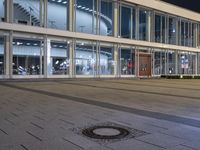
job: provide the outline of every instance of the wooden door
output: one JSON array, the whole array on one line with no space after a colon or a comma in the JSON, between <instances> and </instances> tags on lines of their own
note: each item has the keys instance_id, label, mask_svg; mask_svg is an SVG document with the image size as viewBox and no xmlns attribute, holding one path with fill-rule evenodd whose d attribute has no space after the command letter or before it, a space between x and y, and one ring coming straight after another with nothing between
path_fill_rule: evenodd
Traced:
<instances>
[{"instance_id":1,"label":"wooden door","mask_svg":"<svg viewBox=\"0 0 200 150\"><path fill-rule=\"evenodd\" d=\"M139 54L139 76L151 76L151 55L149 54Z\"/></svg>"}]
</instances>

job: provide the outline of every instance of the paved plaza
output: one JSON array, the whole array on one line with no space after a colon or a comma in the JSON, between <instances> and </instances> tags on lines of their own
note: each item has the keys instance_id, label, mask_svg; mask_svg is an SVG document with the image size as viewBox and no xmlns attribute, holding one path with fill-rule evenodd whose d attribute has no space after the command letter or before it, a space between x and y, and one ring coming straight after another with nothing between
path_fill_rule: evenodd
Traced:
<instances>
[{"instance_id":1,"label":"paved plaza","mask_svg":"<svg viewBox=\"0 0 200 150\"><path fill-rule=\"evenodd\" d=\"M95 79L77 79L69 80L61 79L41 80L26 80L0 81L0 150L166 150L200 150L200 80L177 80L155 79ZM104 140L105 139L93 139L82 134L83 129L100 125L109 125L121 127L130 131L130 135L125 138Z\"/></svg>"}]
</instances>

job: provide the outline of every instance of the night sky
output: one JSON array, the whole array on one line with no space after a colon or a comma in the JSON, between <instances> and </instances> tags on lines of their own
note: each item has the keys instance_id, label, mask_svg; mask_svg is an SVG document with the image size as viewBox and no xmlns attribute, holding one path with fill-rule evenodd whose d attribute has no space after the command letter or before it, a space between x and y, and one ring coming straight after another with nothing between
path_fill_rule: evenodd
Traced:
<instances>
[{"instance_id":1,"label":"night sky","mask_svg":"<svg viewBox=\"0 0 200 150\"><path fill-rule=\"evenodd\" d=\"M171 3L179 6L182 7L195 11L200 13L200 0L163 0L163 1Z\"/></svg>"}]
</instances>

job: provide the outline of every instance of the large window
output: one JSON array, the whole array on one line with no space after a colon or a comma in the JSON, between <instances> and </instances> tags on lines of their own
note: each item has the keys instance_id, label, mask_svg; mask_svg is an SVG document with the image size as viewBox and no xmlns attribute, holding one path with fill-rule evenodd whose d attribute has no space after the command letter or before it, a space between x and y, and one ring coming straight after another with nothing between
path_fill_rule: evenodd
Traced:
<instances>
[{"instance_id":1,"label":"large window","mask_svg":"<svg viewBox=\"0 0 200 150\"><path fill-rule=\"evenodd\" d=\"M196 24L191 22L182 20L179 26L180 26L180 38L181 36L180 41L180 45L183 46L194 47L195 45L194 46L195 42L194 37L195 28Z\"/></svg>"},{"instance_id":2,"label":"large window","mask_svg":"<svg viewBox=\"0 0 200 150\"><path fill-rule=\"evenodd\" d=\"M5 21L5 17L4 12L5 8L4 10L5 6L5 2L4 1L6 0L0 0L0 22L3 21Z\"/></svg>"},{"instance_id":3,"label":"large window","mask_svg":"<svg viewBox=\"0 0 200 150\"><path fill-rule=\"evenodd\" d=\"M198 46L200 49L200 23L198 26Z\"/></svg>"},{"instance_id":4,"label":"large window","mask_svg":"<svg viewBox=\"0 0 200 150\"><path fill-rule=\"evenodd\" d=\"M68 43L70 43L70 41L61 41L51 40L49 44L48 43L47 54L48 58L47 59L47 65L48 75L64 75L69 74L69 48Z\"/></svg>"},{"instance_id":5,"label":"large window","mask_svg":"<svg viewBox=\"0 0 200 150\"><path fill-rule=\"evenodd\" d=\"M42 18L44 17L43 14L44 11L39 9L43 7L39 7L42 5L44 5L42 0L13 0L13 7L14 11L13 16L14 14L13 20L14 18L14 23L16 23L28 25L38 26L43 25ZM56 13L54 11L54 14L58 14Z\"/></svg>"},{"instance_id":6,"label":"large window","mask_svg":"<svg viewBox=\"0 0 200 150\"><path fill-rule=\"evenodd\" d=\"M76 75L95 75L96 73L97 68L96 61L96 49L97 51L96 43L85 41L76 41L75 56L75 67Z\"/></svg>"},{"instance_id":7,"label":"large window","mask_svg":"<svg viewBox=\"0 0 200 150\"><path fill-rule=\"evenodd\" d=\"M176 21L177 23L176 18L170 17L169 16L168 25L169 29L168 30L168 42L169 44L173 44L176 45L176 39L177 41L176 35L177 31L176 26Z\"/></svg>"},{"instance_id":8,"label":"large window","mask_svg":"<svg viewBox=\"0 0 200 150\"><path fill-rule=\"evenodd\" d=\"M154 68L153 66L154 70L154 75L158 75L165 74L166 60L166 56L165 51L159 50L155 50L153 54L154 54L154 61L153 59L154 63Z\"/></svg>"},{"instance_id":9,"label":"large window","mask_svg":"<svg viewBox=\"0 0 200 150\"><path fill-rule=\"evenodd\" d=\"M93 34L97 34L97 24L98 26L97 17L97 1L95 0L76 0L75 8L76 20L76 30L77 32L81 32Z\"/></svg>"},{"instance_id":10,"label":"large window","mask_svg":"<svg viewBox=\"0 0 200 150\"><path fill-rule=\"evenodd\" d=\"M48 23L47 23L49 28L61 29L66 30L67 28L67 18L68 14L67 16L68 4L68 0L62 0L58 1L52 0L48 0L48 7L47 12L48 20L47 18Z\"/></svg>"},{"instance_id":11,"label":"large window","mask_svg":"<svg viewBox=\"0 0 200 150\"><path fill-rule=\"evenodd\" d=\"M178 55L178 60L179 64L178 62L179 70L178 68L179 74L196 74L196 67L197 55L196 53L188 52L184 52L180 51Z\"/></svg>"},{"instance_id":12,"label":"large window","mask_svg":"<svg viewBox=\"0 0 200 150\"><path fill-rule=\"evenodd\" d=\"M112 0L99 0L101 1L93 0L76 0L75 9L76 19L76 31L78 32L82 32L92 34L98 34L107 36L112 35L112 30L113 24L112 26L113 18L113 11Z\"/></svg>"},{"instance_id":13,"label":"large window","mask_svg":"<svg viewBox=\"0 0 200 150\"><path fill-rule=\"evenodd\" d=\"M113 45L101 43L100 48L99 54L100 60L99 64L100 70L100 75L114 75L114 70L116 62L115 64L114 59L114 54Z\"/></svg>"},{"instance_id":14,"label":"large window","mask_svg":"<svg viewBox=\"0 0 200 150\"><path fill-rule=\"evenodd\" d=\"M134 50L133 50L130 48L120 48L120 69L121 75L134 75L135 73L135 54Z\"/></svg>"},{"instance_id":15,"label":"large window","mask_svg":"<svg viewBox=\"0 0 200 150\"><path fill-rule=\"evenodd\" d=\"M121 5L120 14L120 36L124 38L131 38L131 23L132 25L131 20L131 9L130 7L122 6Z\"/></svg>"},{"instance_id":16,"label":"large window","mask_svg":"<svg viewBox=\"0 0 200 150\"><path fill-rule=\"evenodd\" d=\"M113 2L110 0L101 0L101 4L100 9L101 7L100 17L99 15L100 19L100 33L101 35L105 35L112 36L113 34L113 12L112 14L113 10Z\"/></svg>"},{"instance_id":17,"label":"large window","mask_svg":"<svg viewBox=\"0 0 200 150\"><path fill-rule=\"evenodd\" d=\"M42 40L25 38L14 38L13 41L13 74L16 75L38 75L42 74L42 59L43 59L41 55L42 55L42 48L43 44Z\"/></svg>"},{"instance_id":18,"label":"large window","mask_svg":"<svg viewBox=\"0 0 200 150\"><path fill-rule=\"evenodd\" d=\"M167 56L166 54L167 60L167 67L166 74L176 74L176 62L177 64L176 59L176 52L174 51L169 50L168 52L167 50Z\"/></svg>"},{"instance_id":19,"label":"large window","mask_svg":"<svg viewBox=\"0 0 200 150\"><path fill-rule=\"evenodd\" d=\"M147 16L148 11L141 9L139 11L139 40L147 40L147 36L148 28L147 30L148 24L148 14Z\"/></svg>"},{"instance_id":20,"label":"large window","mask_svg":"<svg viewBox=\"0 0 200 150\"><path fill-rule=\"evenodd\" d=\"M0 36L0 75L3 75L4 73L4 37Z\"/></svg>"},{"instance_id":21,"label":"large window","mask_svg":"<svg viewBox=\"0 0 200 150\"><path fill-rule=\"evenodd\" d=\"M166 33L166 17L158 14L156 14L155 17L155 42L164 43L165 43Z\"/></svg>"}]
</instances>

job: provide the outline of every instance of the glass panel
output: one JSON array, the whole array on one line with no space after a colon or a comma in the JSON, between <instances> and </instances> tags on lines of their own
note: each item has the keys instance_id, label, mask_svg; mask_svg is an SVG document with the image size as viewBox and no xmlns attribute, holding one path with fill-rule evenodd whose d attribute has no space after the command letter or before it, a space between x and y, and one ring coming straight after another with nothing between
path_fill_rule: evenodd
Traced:
<instances>
[{"instance_id":1,"label":"glass panel","mask_svg":"<svg viewBox=\"0 0 200 150\"><path fill-rule=\"evenodd\" d=\"M145 10L140 10L139 13L139 40L147 40L147 22L148 24L147 19L147 11Z\"/></svg>"},{"instance_id":2,"label":"glass panel","mask_svg":"<svg viewBox=\"0 0 200 150\"><path fill-rule=\"evenodd\" d=\"M184 46L185 44L185 23L183 22L181 22L181 45Z\"/></svg>"},{"instance_id":3,"label":"glass panel","mask_svg":"<svg viewBox=\"0 0 200 150\"><path fill-rule=\"evenodd\" d=\"M179 52L178 59L179 57L179 74L195 74L196 72L196 67L197 55L196 53L184 52Z\"/></svg>"},{"instance_id":4,"label":"glass panel","mask_svg":"<svg viewBox=\"0 0 200 150\"><path fill-rule=\"evenodd\" d=\"M120 36L124 38L131 38L131 8L130 8L123 6L121 8L121 16L120 20L121 20L120 24L121 22L120 26L121 34Z\"/></svg>"},{"instance_id":5,"label":"glass panel","mask_svg":"<svg viewBox=\"0 0 200 150\"><path fill-rule=\"evenodd\" d=\"M167 74L175 74L176 70L176 53L173 51L168 51L167 54Z\"/></svg>"},{"instance_id":6,"label":"glass panel","mask_svg":"<svg viewBox=\"0 0 200 150\"><path fill-rule=\"evenodd\" d=\"M200 49L200 24L197 26L199 26L198 31L198 46Z\"/></svg>"},{"instance_id":7,"label":"glass panel","mask_svg":"<svg viewBox=\"0 0 200 150\"><path fill-rule=\"evenodd\" d=\"M166 17L164 16L162 16L162 25L161 23L162 29L162 36L161 34L162 38L161 36L162 42L162 43L166 43Z\"/></svg>"},{"instance_id":8,"label":"glass panel","mask_svg":"<svg viewBox=\"0 0 200 150\"><path fill-rule=\"evenodd\" d=\"M5 7L5 2L4 1L6 0L0 0L0 22L3 21L1 22L5 21L4 9Z\"/></svg>"},{"instance_id":9,"label":"glass panel","mask_svg":"<svg viewBox=\"0 0 200 150\"><path fill-rule=\"evenodd\" d=\"M157 15L155 15L155 42L160 42L161 40L161 16Z\"/></svg>"},{"instance_id":10,"label":"glass panel","mask_svg":"<svg viewBox=\"0 0 200 150\"><path fill-rule=\"evenodd\" d=\"M154 75L160 75L161 73L161 52L157 51L155 51L154 54Z\"/></svg>"},{"instance_id":11,"label":"glass panel","mask_svg":"<svg viewBox=\"0 0 200 150\"><path fill-rule=\"evenodd\" d=\"M134 8L132 8L132 39L136 39L136 12Z\"/></svg>"},{"instance_id":12,"label":"glass panel","mask_svg":"<svg viewBox=\"0 0 200 150\"><path fill-rule=\"evenodd\" d=\"M42 45L42 41L33 39L18 38L14 38L13 41L13 74L16 75L39 75L41 71L41 69L40 67L42 63L40 60L40 56Z\"/></svg>"},{"instance_id":13,"label":"glass panel","mask_svg":"<svg viewBox=\"0 0 200 150\"><path fill-rule=\"evenodd\" d=\"M5 45L4 41L5 42L3 37L0 36L0 75L3 75L4 73L4 43Z\"/></svg>"},{"instance_id":14,"label":"glass panel","mask_svg":"<svg viewBox=\"0 0 200 150\"><path fill-rule=\"evenodd\" d=\"M13 0L13 7L14 11L13 15L14 13L13 19L14 17L14 22L16 23L28 25L39 26L40 24L40 0Z\"/></svg>"},{"instance_id":15,"label":"glass panel","mask_svg":"<svg viewBox=\"0 0 200 150\"><path fill-rule=\"evenodd\" d=\"M101 17L100 22L100 35L105 35L112 36L113 34L113 6L112 1L108 0L101 0L101 8L100 19Z\"/></svg>"},{"instance_id":16,"label":"glass panel","mask_svg":"<svg viewBox=\"0 0 200 150\"><path fill-rule=\"evenodd\" d=\"M68 0L62 0L58 1L52 0L48 0L48 4L47 8L48 6L47 12L48 20L47 18L48 23L47 23L49 28L53 28L58 29L66 30L67 24L67 12L68 4Z\"/></svg>"},{"instance_id":17,"label":"glass panel","mask_svg":"<svg viewBox=\"0 0 200 150\"><path fill-rule=\"evenodd\" d=\"M120 57L120 65L121 75L134 75L135 73L135 53L130 49L121 48Z\"/></svg>"},{"instance_id":18,"label":"glass panel","mask_svg":"<svg viewBox=\"0 0 200 150\"><path fill-rule=\"evenodd\" d=\"M200 53L198 53L197 58L198 56L197 61L198 59L197 63L198 63L197 69L197 73L200 74Z\"/></svg>"},{"instance_id":19,"label":"glass panel","mask_svg":"<svg viewBox=\"0 0 200 150\"><path fill-rule=\"evenodd\" d=\"M189 40L188 42L189 38L189 26L188 22L185 22L185 46L188 46L189 44Z\"/></svg>"},{"instance_id":20,"label":"glass panel","mask_svg":"<svg viewBox=\"0 0 200 150\"><path fill-rule=\"evenodd\" d=\"M114 73L114 66L115 64L114 59L114 55L113 46L109 45L111 46L107 45L101 45L100 48L100 55L99 53L100 57L100 75L113 75Z\"/></svg>"},{"instance_id":21,"label":"glass panel","mask_svg":"<svg viewBox=\"0 0 200 150\"><path fill-rule=\"evenodd\" d=\"M194 33L195 35L195 30L196 24L192 23L191 36L190 38L191 42L191 47L195 47L195 38Z\"/></svg>"},{"instance_id":22,"label":"glass panel","mask_svg":"<svg viewBox=\"0 0 200 150\"><path fill-rule=\"evenodd\" d=\"M166 74L166 52L164 51L162 52L161 53L161 60L162 58L161 62L162 60L161 65L161 74Z\"/></svg>"},{"instance_id":23,"label":"glass panel","mask_svg":"<svg viewBox=\"0 0 200 150\"><path fill-rule=\"evenodd\" d=\"M176 31L177 33L176 28L176 18L169 18L169 32L168 30L169 35L168 40L169 38L169 44L174 44L175 46L176 42Z\"/></svg>"},{"instance_id":24,"label":"glass panel","mask_svg":"<svg viewBox=\"0 0 200 150\"><path fill-rule=\"evenodd\" d=\"M68 54L69 52L69 48L67 42L51 41L50 46L50 50L48 56L49 56L48 61L48 74L53 75L64 75L69 74L69 58Z\"/></svg>"},{"instance_id":25,"label":"glass panel","mask_svg":"<svg viewBox=\"0 0 200 150\"><path fill-rule=\"evenodd\" d=\"M197 55L198 54L194 53L189 52L189 71L188 69L189 74L196 74L196 67Z\"/></svg>"},{"instance_id":26,"label":"glass panel","mask_svg":"<svg viewBox=\"0 0 200 150\"><path fill-rule=\"evenodd\" d=\"M76 0L75 8L76 14L76 30L77 32L81 32L93 34L97 34L97 11L96 7L97 3L96 0ZM103 24L101 24L105 26L107 25ZM104 28L102 27L101 27L102 29Z\"/></svg>"},{"instance_id":27,"label":"glass panel","mask_svg":"<svg viewBox=\"0 0 200 150\"><path fill-rule=\"evenodd\" d=\"M75 57L75 63L76 75L95 75L96 73L96 48L97 50L95 43L91 42L79 41L76 42Z\"/></svg>"}]
</instances>

